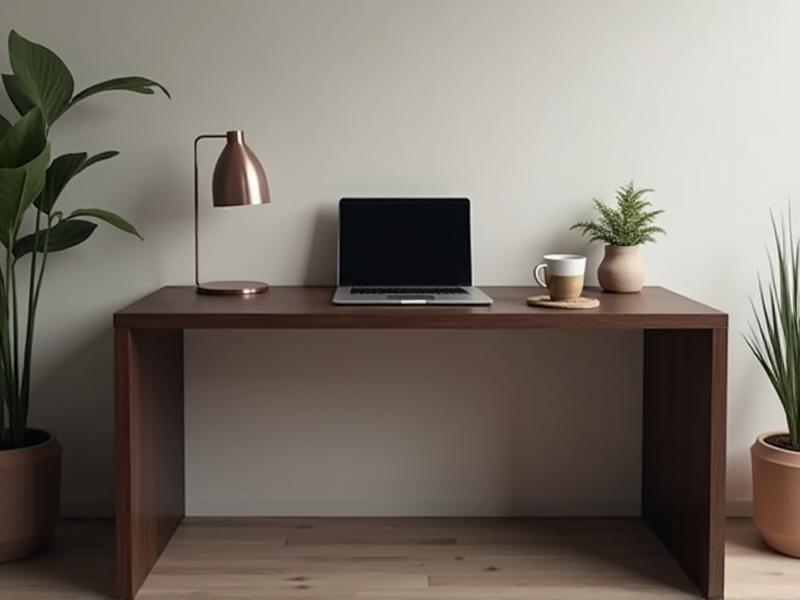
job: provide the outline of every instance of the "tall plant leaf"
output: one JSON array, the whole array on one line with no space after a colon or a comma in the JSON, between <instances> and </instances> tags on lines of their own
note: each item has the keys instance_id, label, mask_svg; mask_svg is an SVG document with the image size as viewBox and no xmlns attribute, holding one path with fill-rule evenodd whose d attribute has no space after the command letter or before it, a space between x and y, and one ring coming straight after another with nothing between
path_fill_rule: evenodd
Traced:
<instances>
[{"instance_id":1,"label":"tall plant leaf","mask_svg":"<svg viewBox=\"0 0 800 600\"><path fill-rule=\"evenodd\" d=\"M41 195L35 199L35 206L43 212L49 214L61 193L72 178L90 166L118 155L118 151L105 151L89 157L86 152L65 154L55 158L47 171L46 183Z\"/></svg>"},{"instance_id":2,"label":"tall plant leaf","mask_svg":"<svg viewBox=\"0 0 800 600\"><path fill-rule=\"evenodd\" d=\"M9 129L0 141L0 168L15 168L29 162L39 155L46 144L44 129L44 123L41 111L33 110L22 117Z\"/></svg>"},{"instance_id":3,"label":"tall plant leaf","mask_svg":"<svg viewBox=\"0 0 800 600\"><path fill-rule=\"evenodd\" d=\"M25 212L44 187L46 169L50 156L50 148L48 143L38 157L20 167L14 168L0 168L0 240L6 246L18 227Z\"/></svg>"},{"instance_id":4,"label":"tall plant leaf","mask_svg":"<svg viewBox=\"0 0 800 600\"><path fill-rule=\"evenodd\" d=\"M24 115L30 111L34 106L30 99L26 96L17 78L11 74L3 74L2 77L3 84L9 98L20 115Z\"/></svg>"},{"instance_id":5,"label":"tall plant leaf","mask_svg":"<svg viewBox=\"0 0 800 600\"><path fill-rule=\"evenodd\" d=\"M790 210L788 228L783 218L779 227L773 217L772 224L775 258L768 254L769 270L769 280L766 286L758 279L758 302L751 301L755 322L750 328L750 334L745 336L747 344L766 373L785 411L791 442L795 448L800 449L800 243L795 238L792 230Z\"/></svg>"},{"instance_id":6,"label":"tall plant leaf","mask_svg":"<svg viewBox=\"0 0 800 600\"><path fill-rule=\"evenodd\" d=\"M167 89L156 81L140 76L129 76L110 79L89 87L76 94L71 103L73 105L80 101L98 93L117 90L122 91L129 91L144 94L155 94L154 88L159 88L169 99L171 96Z\"/></svg>"},{"instance_id":7,"label":"tall plant leaf","mask_svg":"<svg viewBox=\"0 0 800 600\"><path fill-rule=\"evenodd\" d=\"M17 208L20 204L26 188L28 176L28 171L22 167L16 168L0 168L0 243L7 247L11 238L14 223L16 219Z\"/></svg>"},{"instance_id":8,"label":"tall plant leaf","mask_svg":"<svg viewBox=\"0 0 800 600\"><path fill-rule=\"evenodd\" d=\"M143 239L134 226L118 215L110 211L102 209L79 209L72 212L65 220L71 220L75 217L83 216L96 218L106 222L115 227L140 239Z\"/></svg>"},{"instance_id":9,"label":"tall plant leaf","mask_svg":"<svg viewBox=\"0 0 800 600\"><path fill-rule=\"evenodd\" d=\"M112 151L105 151L89 157L83 162L78 171L79 173L94 164L110 159L118 155L120 152L111 150Z\"/></svg>"},{"instance_id":10,"label":"tall plant leaf","mask_svg":"<svg viewBox=\"0 0 800 600\"><path fill-rule=\"evenodd\" d=\"M69 104L74 91L74 80L69 70L60 58L50 50L26 39L12 30L8 42L10 63L21 89L30 101L41 109L47 124L53 123Z\"/></svg>"},{"instance_id":11,"label":"tall plant leaf","mask_svg":"<svg viewBox=\"0 0 800 600\"><path fill-rule=\"evenodd\" d=\"M0 141L0 238L6 244L16 230L25 212L44 187L46 170L50 157L49 145L44 136L44 126L40 109L34 109L18 120L6 133Z\"/></svg>"},{"instance_id":12,"label":"tall plant leaf","mask_svg":"<svg viewBox=\"0 0 800 600\"><path fill-rule=\"evenodd\" d=\"M11 123L4 117L0 114L0 139L2 139L7 131L11 128Z\"/></svg>"},{"instance_id":13,"label":"tall plant leaf","mask_svg":"<svg viewBox=\"0 0 800 600\"><path fill-rule=\"evenodd\" d=\"M50 161L50 147L49 142L38 156L24 166L27 174L24 190L18 206L14 227L18 228L26 212L33 202L43 189L46 182L46 170L47 166Z\"/></svg>"},{"instance_id":14,"label":"tall plant leaf","mask_svg":"<svg viewBox=\"0 0 800 600\"><path fill-rule=\"evenodd\" d=\"M40 232L36 252L43 252L45 248L45 241L47 238L47 252L58 252L75 246L86 240L96 230L97 224L87 221L75 219L61 221L50 228L49 236L45 236L43 232ZM18 239L13 249L14 256L18 259L25 255L34 251L35 235L30 234Z\"/></svg>"},{"instance_id":15,"label":"tall plant leaf","mask_svg":"<svg viewBox=\"0 0 800 600\"><path fill-rule=\"evenodd\" d=\"M87 160L87 153L71 153L62 155L54 159L47 170L46 177L46 182L41 194L37 197L34 203L38 209L45 213L49 214L58 197L68 183L81 169L81 165Z\"/></svg>"}]
</instances>

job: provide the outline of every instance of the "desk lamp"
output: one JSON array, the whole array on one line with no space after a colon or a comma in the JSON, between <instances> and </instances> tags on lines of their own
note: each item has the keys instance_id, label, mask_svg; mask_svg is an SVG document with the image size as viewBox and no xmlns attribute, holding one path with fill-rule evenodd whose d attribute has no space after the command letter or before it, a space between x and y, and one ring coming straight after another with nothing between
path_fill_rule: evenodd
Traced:
<instances>
[{"instance_id":1,"label":"desk lamp","mask_svg":"<svg viewBox=\"0 0 800 600\"><path fill-rule=\"evenodd\" d=\"M218 159L213 173L212 186L213 206L220 207L256 205L270 203L270 197L266 178L262 165L244 141L244 131L234 130L223 134L206 134L198 136L194 143L194 209L195 231L195 282L197 292L202 294L231 295L245 296L265 292L268 288L268 284L260 281L218 281L201 283L199 273L199 252L198 143L204 139L226 139L227 142Z\"/></svg>"}]
</instances>

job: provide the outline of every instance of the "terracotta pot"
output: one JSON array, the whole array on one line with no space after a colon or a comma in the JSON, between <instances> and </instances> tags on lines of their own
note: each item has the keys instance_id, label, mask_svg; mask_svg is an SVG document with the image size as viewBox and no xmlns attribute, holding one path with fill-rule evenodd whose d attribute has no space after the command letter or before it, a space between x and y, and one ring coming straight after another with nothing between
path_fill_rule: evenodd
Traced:
<instances>
[{"instance_id":1,"label":"terracotta pot","mask_svg":"<svg viewBox=\"0 0 800 600\"><path fill-rule=\"evenodd\" d=\"M639 246L618 246L606 245L604 257L598 268L598 280L603 290L609 292L628 293L639 292L643 286L645 274L639 253Z\"/></svg>"},{"instance_id":2,"label":"terracotta pot","mask_svg":"<svg viewBox=\"0 0 800 600\"><path fill-rule=\"evenodd\" d=\"M771 432L759 436L751 449L753 483L754 523L767 544L781 553L800 558L800 470L800 453L775 447L765 442L765 438L780 432Z\"/></svg>"},{"instance_id":3,"label":"terracotta pot","mask_svg":"<svg viewBox=\"0 0 800 600\"><path fill-rule=\"evenodd\" d=\"M0 451L0 562L26 557L41 550L49 543L58 520L59 511L62 447L54 436L45 431L29 430L29 435L39 438L41 443L21 448Z\"/></svg>"}]
</instances>

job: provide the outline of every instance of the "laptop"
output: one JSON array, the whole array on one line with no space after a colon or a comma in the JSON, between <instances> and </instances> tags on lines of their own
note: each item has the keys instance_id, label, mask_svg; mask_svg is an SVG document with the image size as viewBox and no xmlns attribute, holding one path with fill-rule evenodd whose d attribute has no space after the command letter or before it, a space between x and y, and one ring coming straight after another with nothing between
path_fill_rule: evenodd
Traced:
<instances>
[{"instance_id":1,"label":"laptop","mask_svg":"<svg viewBox=\"0 0 800 600\"><path fill-rule=\"evenodd\" d=\"M333 298L333 304L354 305L490 305L493 299L472 285L470 202L465 198L343 198L339 202L339 233L337 289Z\"/></svg>"}]
</instances>

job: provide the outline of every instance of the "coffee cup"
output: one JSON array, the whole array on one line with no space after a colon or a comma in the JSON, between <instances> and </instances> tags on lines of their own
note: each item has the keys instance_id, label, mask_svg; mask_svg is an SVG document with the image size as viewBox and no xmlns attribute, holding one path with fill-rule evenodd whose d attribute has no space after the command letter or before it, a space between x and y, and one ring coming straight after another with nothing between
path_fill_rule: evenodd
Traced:
<instances>
[{"instance_id":1,"label":"coffee cup","mask_svg":"<svg viewBox=\"0 0 800 600\"><path fill-rule=\"evenodd\" d=\"M580 297L583 289L586 264L586 257L580 255L566 254L553 254L544 256L544 262L536 266L533 271L534 278L539 285L548 289L551 300L572 300Z\"/></svg>"}]
</instances>

